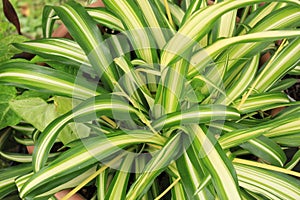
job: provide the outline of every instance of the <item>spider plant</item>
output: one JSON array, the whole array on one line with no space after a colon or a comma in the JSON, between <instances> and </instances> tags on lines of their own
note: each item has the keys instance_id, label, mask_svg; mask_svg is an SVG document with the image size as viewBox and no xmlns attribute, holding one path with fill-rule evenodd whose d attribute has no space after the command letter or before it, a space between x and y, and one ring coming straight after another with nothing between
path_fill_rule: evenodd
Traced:
<instances>
[{"instance_id":1,"label":"spider plant","mask_svg":"<svg viewBox=\"0 0 300 200\"><path fill-rule=\"evenodd\" d=\"M39 91L34 95L22 94L18 97L12 97L7 103L12 111L22 122L2 132L0 144L4 144L9 134L15 134L15 139L22 144L35 146L33 155L6 152L3 148L0 155L21 164L0 171L0 197L3 198L15 190L21 199L55 199L54 194L66 188L75 188L63 199L67 199L86 185L97 186L92 199L191 199L300 199L299 172L292 171L299 161L299 149L289 161L284 151L300 146L300 115L299 102L290 99L283 91L294 84L295 80L284 80L284 76L289 73L299 73L300 30L300 2L296 0L265 1L263 6L259 0L235 0L215 1L212 6L201 0L104 0L105 8L85 8L72 0L61 6L48 6L44 8L43 19L44 38L14 45L19 49L36 55L31 61L11 60L0 65L0 82L26 92ZM51 38L53 24L59 19L67 28L73 39ZM265 52L270 52L272 57L262 65L259 60ZM278 115L271 115L270 110L285 107ZM99 30L99 25L112 30L113 35ZM54 144L64 144L59 150L53 149ZM280 39L281 45L274 45ZM43 67L35 63L44 63ZM40 96L46 92L46 98Z\"/></svg>"}]
</instances>

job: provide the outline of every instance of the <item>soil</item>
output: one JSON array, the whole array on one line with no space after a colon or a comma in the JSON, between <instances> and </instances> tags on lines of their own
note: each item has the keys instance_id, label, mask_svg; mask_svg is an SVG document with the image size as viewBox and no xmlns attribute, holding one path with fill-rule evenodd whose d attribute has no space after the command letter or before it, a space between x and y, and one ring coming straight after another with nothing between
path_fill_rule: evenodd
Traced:
<instances>
[{"instance_id":1,"label":"soil","mask_svg":"<svg viewBox=\"0 0 300 200\"><path fill-rule=\"evenodd\" d=\"M296 78L298 81L295 85L288 89L286 92L289 96L298 101L300 100L300 76L288 76L291 78Z\"/></svg>"}]
</instances>

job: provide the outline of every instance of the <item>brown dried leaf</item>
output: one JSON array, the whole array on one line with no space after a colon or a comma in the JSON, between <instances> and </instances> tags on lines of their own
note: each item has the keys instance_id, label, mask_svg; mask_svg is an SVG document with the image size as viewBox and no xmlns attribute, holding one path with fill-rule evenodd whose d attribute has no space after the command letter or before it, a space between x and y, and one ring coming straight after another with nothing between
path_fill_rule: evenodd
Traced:
<instances>
[{"instance_id":1,"label":"brown dried leaf","mask_svg":"<svg viewBox=\"0 0 300 200\"><path fill-rule=\"evenodd\" d=\"M20 27L20 23L16 12L9 0L2 0L3 4L3 10L5 15L9 22L11 22L16 28L19 34L22 35Z\"/></svg>"}]
</instances>

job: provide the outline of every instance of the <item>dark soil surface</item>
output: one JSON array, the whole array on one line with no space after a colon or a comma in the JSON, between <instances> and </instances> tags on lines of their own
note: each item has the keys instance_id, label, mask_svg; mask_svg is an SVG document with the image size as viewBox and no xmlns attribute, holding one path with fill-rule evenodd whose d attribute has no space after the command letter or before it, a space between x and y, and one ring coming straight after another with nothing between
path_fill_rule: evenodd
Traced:
<instances>
[{"instance_id":1,"label":"dark soil surface","mask_svg":"<svg viewBox=\"0 0 300 200\"><path fill-rule=\"evenodd\" d=\"M292 78L296 78L298 81L293 87L289 88L286 92L289 96L298 101L300 100L300 76L289 76Z\"/></svg>"}]
</instances>

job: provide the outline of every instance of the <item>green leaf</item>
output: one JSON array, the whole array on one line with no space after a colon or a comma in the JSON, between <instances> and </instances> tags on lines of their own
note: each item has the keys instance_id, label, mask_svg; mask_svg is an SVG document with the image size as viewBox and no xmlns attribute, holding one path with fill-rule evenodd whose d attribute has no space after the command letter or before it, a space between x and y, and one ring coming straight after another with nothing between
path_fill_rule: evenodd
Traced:
<instances>
[{"instance_id":1,"label":"green leaf","mask_svg":"<svg viewBox=\"0 0 300 200\"><path fill-rule=\"evenodd\" d=\"M290 170L292 169L299 163L300 159L300 150L298 150L294 155L292 158L285 166L286 169L290 169Z\"/></svg>"},{"instance_id":2,"label":"green leaf","mask_svg":"<svg viewBox=\"0 0 300 200\"><path fill-rule=\"evenodd\" d=\"M76 146L63 153L50 164L44 167L32 176L24 184L21 189L20 194L21 198L31 198L48 191L74 178L86 170L86 169L96 165L100 161L109 161L107 158L115 157L117 152L125 152L121 149L132 145L143 143L153 143L160 146L165 143L160 141L160 138L156 137L151 133L147 132L136 131L135 133L127 134L120 133L108 138L103 135L96 137L92 137L79 141Z\"/></svg>"},{"instance_id":3,"label":"green leaf","mask_svg":"<svg viewBox=\"0 0 300 200\"><path fill-rule=\"evenodd\" d=\"M237 8L261 2L258 0L245 0L243 1L226 1L210 6L205 9L202 9L198 11L180 28L178 32L167 44L164 48L161 58L161 64L165 66L169 65L172 62L181 55L189 48L195 44L195 41L199 41L211 28L214 23L219 17L228 12ZM300 4L298 1L292 0L287 0L282 2L288 2L293 3L299 6Z\"/></svg>"},{"instance_id":4,"label":"green leaf","mask_svg":"<svg viewBox=\"0 0 300 200\"><path fill-rule=\"evenodd\" d=\"M132 117L129 115L139 115L137 110L132 107L122 100L112 95L102 95L90 98L89 100L85 101L72 110L65 114L55 119L45 130L38 139L34 153L34 161L33 159L34 166L34 170L37 171L41 169L45 163L47 159L49 152L57 137L61 130L69 123L74 120L77 122L86 122L94 120L98 117L105 115L109 116L113 116L116 120L118 118L120 119L125 118L130 119Z\"/></svg>"},{"instance_id":5,"label":"green leaf","mask_svg":"<svg viewBox=\"0 0 300 200\"><path fill-rule=\"evenodd\" d=\"M130 154L126 155L121 164L120 168L116 173L112 182L106 193L106 195L105 199L107 200L112 199L117 200L121 200L125 199L128 183L130 176L131 169L133 166L133 162L135 158L134 155Z\"/></svg>"},{"instance_id":6,"label":"green leaf","mask_svg":"<svg viewBox=\"0 0 300 200\"><path fill-rule=\"evenodd\" d=\"M296 84L298 80L294 78L285 78L279 81L270 88L269 91L274 92L280 92L285 90L291 87Z\"/></svg>"},{"instance_id":7,"label":"green leaf","mask_svg":"<svg viewBox=\"0 0 300 200\"><path fill-rule=\"evenodd\" d=\"M148 191L152 184L155 178L175 159L181 148L181 134L176 134L176 135L169 139L164 145L162 149L155 153L151 160L148 162L143 171L143 172L131 186L126 196L126 200L132 200L141 199L146 192Z\"/></svg>"},{"instance_id":8,"label":"green leaf","mask_svg":"<svg viewBox=\"0 0 300 200\"><path fill-rule=\"evenodd\" d=\"M20 43L25 41L29 39L25 37L20 35L11 35L1 38L0 39L0 62L2 62L8 60L14 55L18 53L19 53L23 52L19 50L12 45L12 43Z\"/></svg>"},{"instance_id":9,"label":"green leaf","mask_svg":"<svg viewBox=\"0 0 300 200\"><path fill-rule=\"evenodd\" d=\"M299 57L297 56L300 50L300 36L289 43L287 47L282 50L277 57L265 66L262 71L258 76L255 81L256 85L254 85L256 91L261 92L267 91L274 83L279 80L287 73L294 68L299 61Z\"/></svg>"},{"instance_id":10,"label":"green leaf","mask_svg":"<svg viewBox=\"0 0 300 200\"><path fill-rule=\"evenodd\" d=\"M176 165L181 178L181 180L185 193L188 197L190 199L207 199L210 193L205 186L198 192L196 192L197 188L204 182L205 176L205 175L208 176L208 174L203 174L205 173L201 167L204 164L200 161L197 150L195 149L194 144L189 145L191 146L183 145L187 148L180 158L176 160ZM188 138L191 139L193 138Z\"/></svg>"},{"instance_id":11,"label":"green leaf","mask_svg":"<svg viewBox=\"0 0 300 200\"><path fill-rule=\"evenodd\" d=\"M17 191L17 188L15 184L15 179L19 176L21 176L28 173L32 171L32 165L30 164L20 164L22 165L12 166L8 168L0 169L0 198L3 199L9 194L15 191Z\"/></svg>"},{"instance_id":12,"label":"green leaf","mask_svg":"<svg viewBox=\"0 0 300 200\"><path fill-rule=\"evenodd\" d=\"M300 183L297 179L293 178L293 177L278 173L241 164L234 163L234 166L237 172L238 177L240 186L251 191L255 193L261 194L265 197L272 199L279 199L277 200L284 199L291 200L298 199L300 195L300 191L299 187Z\"/></svg>"},{"instance_id":13,"label":"green leaf","mask_svg":"<svg viewBox=\"0 0 300 200\"><path fill-rule=\"evenodd\" d=\"M87 8L87 11L90 16L97 22L109 28L114 30L121 31L125 30L124 25L123 25L121 20L114 15L114 14L110 12L105 8Z\"/></svg>"},{"instance_id":14,"label":"green leaf","mask_svg":"<svg viewBox=\"0 0 300 200\"><path fill-rule=\"evenodd\" d=\"M20 118L11 108L9 105L9 102L13 100L16 96L17 95L17 91L14 87L10 86L6 86L0 85L0 129L4 128L7 126L12 126L18 124L21 119Z\"/></svg>"},{"instance_id":15,"label":"green leaf","mask_svg":"<svg viewBox=\"0 0 300 200\"><path fill-rule=\"evenodd\" d=\"M67 144L77 139L88 137L90 133L90 128L85 125L81 123L69 123L62 131L59 135L58 138L60 140L65 144ZM64 114L70 111L80 103L81 103L81 101L67 97L55 96L53 98L56 108L57 116L63 115Z\"/></svg>"},{"instance_id":16,"label":"green leaf","mask_svg":"<svg viewBox=\"0 0 300 200\"><path fill-rule=\"evenodd\" d=\"M114 83L117 79L117 73L107 46L103 43L103 39L98 28L96 23L83 7L78 3L74 1L69 1L68 3L63 5L59 7L53 7L56 13L67 27L69 32L85 53L89 60L93 68L101 79L106 88L113 89Z\"/></svg>"},{"instance_id":17,"label":"green leaf","mask_svg":"<svg viewBox=\"0 0 300 200\"><path fill-rule=\"evenodd\" d=\"M198 152L199 159L203 162L205 167L208 171L211 176L211 179L214 186L220 199L241 199L236 173L231 161L229 159L219 144L209 131L200 127L201 126L194 124L196 125L191 125L187 127L188 133L193 135L196 149L200 152Z\"/></svg>"},{"instance_id":18,"label":"green leaf","mask_svg":"<svg viewBox=\"0 0 300 200\"><path fill-rule=\"evenodd\" d=\"M74 187L81 183L90 176L96 171L96 167L94 166L89 166L73 174L73 178L70 180L67 179L71 177L66 176L57 181L55 184L50 183L45 187L41 188L40 191L38 191L36 196L34 196L34 199L43 200L43 199L47 199L51 196L60 191ZM15 181L19 191L22 190L23 185L35 174L30 174L20 177L18 177Z\"/></svg>"},{"instance_id":19,"label":"green leaf","mask_svg":"<svg viewBox=\"0 0 300 200\"><path fill-rule=\"evenodd\" d=\"M0 65L0 83L15 85L24 88L28 88L44 92L72 97L82 99L86 99L92 96L98 95L100 91L106 91L100 88L94 88L92 84L87 81L82 77L78 76L76 77L72 75L62 72L57 73L58 71L52 69L37 65L21 62L11 62L9 63L4 63Z\"/></svg>"},{"instance_id":20,"label":"green leaf","mask_svg":"<svg viewBox=\"0 0 300 200\"><path fill-rule=\"evenodd\" d=\"M222 105L201 105L190 108L190 109L179 112L174 112L163 116L153 121L152 126L157 129L160 129L164 127L170 127L180 125L205 123L216 120L235 119L239 119L240 115L237 111L237 110L231 107L227 107Z\"/></svg>"},{"instance_id":21,"label":"green leaf","mask_svg":"<svg viewBox=\"0 0 300 200\"><path fill-rule=\"evenodd\" d=\"M247 150L252 153L252 154L257 156L268 163L269 163L276 166L283 166L287 159L285 154L284 152L279 145L277 145L274 141L269 139L269 138L262 136L259 137L251 140L250 140L245 143L240 145L243 148Z\"/></svg>"},{"instance_id":22,"label":"green leaf","mask_svg":"<svg viewBox=\"0 0 300 200\"><path fill-rule=\"evenodd\" d=\"M11 100L9 104L10 106L14 111L16 113L23 119L27 122L31 124L37 129L41 131L43 131L51 121L57 117L56 109L54 104L48 104L47 102L40 98L26 98L28 99L15 100Z\"/></svg>"},{"instance_id":23,"label":"green leaf","mask_svg":"<svg viewBox=\"0 0 300 200\"><path fill-rule=\"evenodd\" d=\"M87 57L84 52L79 45L75 42L74 41L62 38L48 38L46 39L42 39L29 41L17 44L14 44L14 46L26 52L30 52L30 53L38 55L44 58L49 59L55 60L60 62L66 64L91 68L91 65Z\"/></svg>"},{"instance_id":24,"label":"green leaf","mask_svg":"<svg viewBox=\"0 0 300 200\"><path fill-rule=\"evenodd\" d=\"M242 113L249 113L257 111L264 110L263 111L278 107L284 106L284 104L286 104L290 103L290 99L286 96L288 95L278 92L279 93L272 92L268 92L270 93L264 93L251 95L244 103L241 103L243 98L239 99L234 102L235 107Z\"/></svg>"},{"instance_id":25,"label":"green leaf","mask_svg":"<svg viewBox=\"0 0 300 200\"><path fill-rule=\"evenodd\" d=\"M298 147L300 142L300 134L290 134L290 135L275 137L272 138L273 141L283 146L292 147Z\"/></svg>"}]
</instances>

